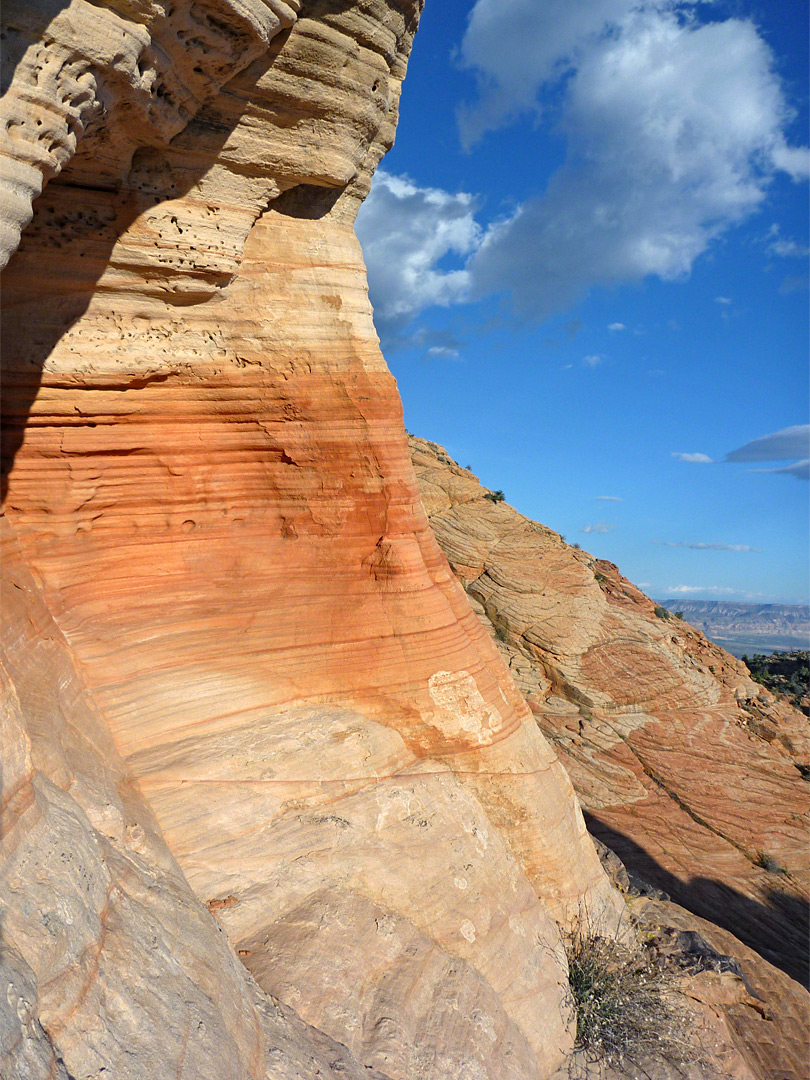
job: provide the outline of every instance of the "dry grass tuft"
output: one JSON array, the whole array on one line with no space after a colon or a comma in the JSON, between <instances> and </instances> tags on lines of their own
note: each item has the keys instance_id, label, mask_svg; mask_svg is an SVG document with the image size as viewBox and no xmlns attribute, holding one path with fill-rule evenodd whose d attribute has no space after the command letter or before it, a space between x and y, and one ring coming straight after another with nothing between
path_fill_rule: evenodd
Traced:
<instances>
[{"instance_id":1,"label":"dry grass tuft","mask_svg":"<svg viewBox=\"0 0 810 1080\"><path fill-rule=\"evenodd\" d=\"M676 1067L696 1062L700 1056L689 1040L690 1014L680 1005L671 987L672 976L653 954L644 947L585 933L576 933L568 940L569 982L576 1014L576 1050L588 1060L620 1068L627 1063L642 1064L663 1060Z\"/></svg>"}]
</instances>

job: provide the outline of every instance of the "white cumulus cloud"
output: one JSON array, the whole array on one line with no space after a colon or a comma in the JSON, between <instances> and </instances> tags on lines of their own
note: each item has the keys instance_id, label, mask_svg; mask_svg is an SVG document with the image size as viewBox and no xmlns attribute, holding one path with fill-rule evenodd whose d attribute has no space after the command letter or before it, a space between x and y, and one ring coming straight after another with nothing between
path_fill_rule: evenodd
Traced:
<instances>
[{"instance_id":1,"label":"white cumulus cloud","mask_svg":"<svg viewBox=\"0 0 810 1080\"><path fill-rule=\"evenodd\" d=\"M484 229L476 219L476 197L425 186L381 170L358 217L378 326L402 326L424 308L506 293L524 318L542 319L570 308L594 286L614 286L656 276L665 280L683 279L712 242L763 204L771 179L781 170L797 180L804 175L808 151L787 145L784 132L791 116L768 44L751 21L739 18L700 20L715 13L710 4L676 0L476 0L459 51L459 60L477 76L478 96L460 115L460 133L467 146L527 112L568 140L566 159L545 188ZM554 102L553 115L540 112L539 98Z\"/></svg>"},{"instance_id":2,"label":"white cumulus cloud","mask_svg":"<svg viewBox=\"0 0 810 1080\"><path fill-rule=\"evenodd\" d=\"M551 64L547 57L537 60L535 83L537 87L564 70L569 74L559 129L568 137L568 157L543 194L528 200L510 217L489 230L470 267L477 290L491 293L508 284L518 309L539 318L571 306L594 285L611 286L655 275L668 281L685 276L714 238L761 206L772 173L785 166L783 129L789 115L773 65L772 53L752 23L737 19L701 24L666 3L606 4L570 5L612 15L618 22L593 25ZM509 85L496 70L492 75L501 94Z\"/></svg>"},{"instance_id":3,"label":"white cumulus cloud","mask_svg":"<svg viewBox=\"0 0 810 1080\"><path fill-rule=\"evenodd\" d=\"M405 323L424 308L432 305L445 306L466 300L470 285L469 272L462 266L455 269L443 269L437 265L450 254L462 259L480 244L481 230L475 219L475 199L468 193L453 194L441 189L419 186L409 179L378 170L371 191L357 216L356 231L362 245L368 270L369 288L378 328Z\"/></svg>"},{"instance_id":4,"label":"white cumulus cloud","mask_svg":"<svg viewBox=\"0 0 810 1080\"><path fill-rule=\"evenodd\" d=\"M623 331L627 328L623 323L619 322L615 322L608 325L608 331L615 332Z\"/></svg>"},{"instance_id":5,"label":"white cumulus cloud","mask_svg":"<svg viewBox=\"0 0 810 1080\"><path fill-rule=\"evenodd\" d=\"M494 130L515 119L522 111L538 109L537 96L542 87L566 73L585 49L597 41L606 28L623 20L638 4L638 0L590 0L586 3L560 0L478 0L473 7L460 51L461 63L475 72L479 85L478 100L460 111L459 122L463 144L468 147L489 131Z\"/></svg>"}]
</instances>

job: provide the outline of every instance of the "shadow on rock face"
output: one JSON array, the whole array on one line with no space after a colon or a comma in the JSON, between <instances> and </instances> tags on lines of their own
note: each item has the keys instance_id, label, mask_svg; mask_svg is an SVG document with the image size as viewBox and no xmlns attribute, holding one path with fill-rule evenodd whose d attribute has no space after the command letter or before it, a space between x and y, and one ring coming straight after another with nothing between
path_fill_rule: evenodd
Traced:
<instances>
[{"instance_id":1,"label":"shadow on rock face","mask_svg":"<svg viewBox=\"0 0 810 1080\"><path fill-rule=\"evenodd\" d=\"M774 884L766 890L766 903L760 903L725 884L702 876L684 882L665 869L638 843L602 822L590 812L584 815L590 832L619 857L631 874L636 874L648 884L665 893L685 909L724 928L802 985L810 985L810 906L806 900L787 889L788 878L784 887L777 886L781 875L773 871Z\"/></svg>"}]
</instances>

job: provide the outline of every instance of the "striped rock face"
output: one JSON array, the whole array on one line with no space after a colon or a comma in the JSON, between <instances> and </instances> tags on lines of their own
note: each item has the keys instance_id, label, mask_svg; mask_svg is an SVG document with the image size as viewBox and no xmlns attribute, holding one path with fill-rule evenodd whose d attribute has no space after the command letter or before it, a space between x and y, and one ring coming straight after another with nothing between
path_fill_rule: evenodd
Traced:
<instances>
[{"instance_id":1,"label":"striped rock face","mask_svg":"<svg viewBox=\"0 0 810 1080\"><path fill-rule=\"evenodd\" d=\"M475 477L433 443L412 436L411 452L427 513L444 552L532 708L538 727L553 742L575 785L593 833L617 854L635 877L672 897L678 904L655 905L640 921L647 929L666 926L703 935L736 961L757 1001L747 1005L726 988L701 986L705 970L686 992L728 1016L734 1039L759 1080L800 1080L807 1071L810 998L806 990L808 870L807 718L752 681L747 668L682 620L662 618L655 604L608 563L565 543L558 533L524 517L505 502L492 502ZM717 1059L718 1076L737 1076L727 1061Z\"/></svg>"},{"instance_id":2,"label":"striped rock face","mask_svg":"<svg viewBox=\"0 0 810 1080\"><path fill-rule=\"evenodd\" d=\"M23 586L15 588L8 679L19 702L20 792L42 778L85 807L75 827L91 848L101 834L116 872L83 868L89 891L84 920L59 908L60 879L23 858L34 824L53 853L66 844L61 815L36 813L34 796L18 800L8 871L13 945L26 974L31 1017L74 1076L109 1059L116 1077L146 1075L147 1049L112 1060L134 1026L167 1075L223 1076L216 1047L235 1076L317 1076L274 1056L282 1036L310 1063L341 1042L340 1070L370 1067L393 1079L539 1080L553 1073L573 1040L560 929L586 914L593 926L614 929L624 908L600 866L568 779L442 556L420 505L395 385L379 352L353 220L374 169L393 139L399 90L420 6L415 0L251 4L127 5L71 5L39 31L46 58L84 52L109 124L82 117L34 209L3 278L5 525ZM224 959L192 934L177 959L162 945L151 969L127 959L144 926L118 904L111 964L106 880L123 874L129 891L158 902L167 942L192 922L225 932ZM208 993L210 1045L202 1064L185 1065L196 1024L169 1026L175 994L135 1008L144 980L161 985L163 967L183 962L187 980ZM8 91L10 106L28 115L24 90L29 53L22 51ZM150 821L151 847L134 828L133 806ZM90 987L95 1019L57 1002L86 1002ZM124 30L143 46L117 59ZM39 635L58 644L58 662L37 648ZM37 664L49 696L31 687L30 664ZM56 709L61 719L59 741L44 737ZM263 990L296 1011L274 1015ZM166 874L186 907L171 907ZM20 17L16 41L37 30ZM23 896L52 919L41 926ZM136 94L129 74L142 68L144 84ZM236 963L231 944L262 989Z\"/></svg>"}]
</instances>

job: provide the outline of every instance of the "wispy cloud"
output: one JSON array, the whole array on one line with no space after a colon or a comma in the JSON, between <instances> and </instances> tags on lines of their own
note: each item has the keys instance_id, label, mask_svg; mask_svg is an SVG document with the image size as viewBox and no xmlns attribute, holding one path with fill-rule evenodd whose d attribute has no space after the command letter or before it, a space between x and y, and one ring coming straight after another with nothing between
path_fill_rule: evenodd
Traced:
<instances>
[{"instance_id":1,"label":"wispy cloud","mask_svg":"<svg viewBox=\"0 0 810 1080\"><path fill-rule=\"evenodd\" d=\"M626 328L625 324L619 322L615 322L608 325L608 330L612 332L617 332L624 331Z\"/></svg>"},{"instance_id":2,"label":"wispy cloud","mask_svg":"<svg viewBox=\"0 0 810 1080\"><path fill-rule=\"evenodd\" d=\"M810 425L798 425L786 428L751 441L725 455L724 461L732 463L787 460L794 458L804 458L810 456Z\"/></svg>"},{"instance_id":3,"label":"wispy cloud","mask_svg":"<svg viewBox=\"0 0 810 1080\"><path fill-rule=\"evenodd\" d=\"M770 228L764 238L767 252L781 258L789 258L793 257L806 258L810 253L810 247L791 238L782 237L779 225L775 222Z\"/></svg>"},{"instance_id":4,"label":"wispy cloud","mask_svg":"<svg viewBox=\"0 0 810 1080\"><path fill-rule=\"evenodd\" d=\"M605 356L600 354L586 355L582 361L584 365L593 368L598 366L606 360Z\"/></svg>"},{"instance_id":5,"label":"wispy cloud","mask_svg":"<svg viewBox=\"0 0 810 1080\"><path fill-rule=\"evenodd\" d=\"M750 471L765 473L790 475L802 480L810 480L810 459L806 459L788 466L772 469L755 469Z\"/></svg>"},{"instance_id":6,"label":"wispy cloud","mask_svg":"<svg viewBox=\"0 0 810 1080\"><path fill-rule=\"evenodd\" d=\"M724 296L718 296L714 298L716 303L726 306L732 304L732 299Z\"/></svg>"},{"instance_id":7,"label":"wispy cloud","mask_svg":"<svg viewBox=\"0 0 810 1080\"><path fill-rule=\"evenodd\" d=\"M619 502L624 501L622 497L606 495L595 496L596 500L602 501L615 502Z\"/></svg>"},{"instance_id":8,"label":"wispy cloud","mask_svg":"<svg viewBox=\"0 0 810 1080\"><path fill-rule=\"evenodd\" d=\"M460 354L458 349L442 345L428 347L427 354L428 356L452 359L458 359Z\"/></svg>"},{"instance_id":9,"label":"wispy cloud","mask_svg":"<svg viewBox=\"0 0 810 1080\"><path fill-rule=\"evenodd\" d=\"M779 292L784 295L789 295L793 293L807 291L810 286L810 275L806 274L798 275L786 275L779 287Z\"/></svg>"},{"instance_id":10,"label":"wispy cloud","mask_svg":"<svg viewBox=\"0 0 810 1080\"><path fill-rule=\"evenodd\" d=\"M761 552L761 549L746 545L738 544L698 542L652 541L662 547L685 548L696 550L704 550L730 552Z\"/></svg>"},{"instance_id":11,"label":"wispy cloud","mask_svg":"<svg viewBox=\"0 0 810 1080\"><path fill-rule=\"evenodd\" d=\"M701 453L684 453L674 452L670 455L675 459L684 462L694 464L700 464L713 463L713 459L705 454Z\"/></svg>"},{"instance_id":12,"label":"wispy cloud","mask_svg":"<svg viewBox=\"0 0 810 1080\"><path fill-rule=\"evenodd\" d=\"M607 534L619 528L616 524L604 522L598 522L596 523L589 523L582 527L581 532L587 534L593 533L596 534Z\"/></svg>"},{"instance_id":13,"label":"wispy cloud","mask_svg":"<svg viewBox=\"0 0 810 1080\"><path fill-rule=\"evenodd\" d=\"M718 586L714 585L704 586L696 586L680 584L668 586L666 591L668 595L688 595L700 593L704 593L716 595L724 595L735 594L736 590L732 588Z\"/></svg>"}]
</instances>

